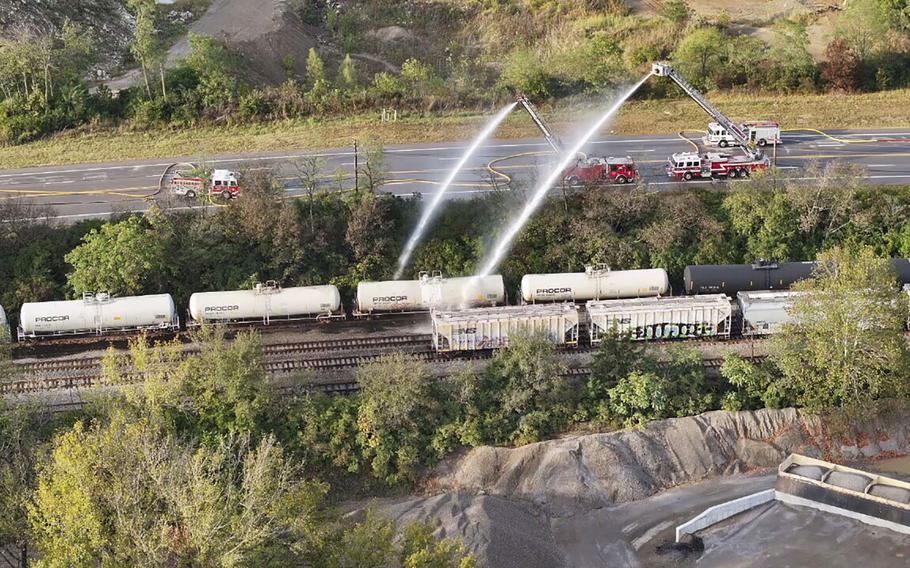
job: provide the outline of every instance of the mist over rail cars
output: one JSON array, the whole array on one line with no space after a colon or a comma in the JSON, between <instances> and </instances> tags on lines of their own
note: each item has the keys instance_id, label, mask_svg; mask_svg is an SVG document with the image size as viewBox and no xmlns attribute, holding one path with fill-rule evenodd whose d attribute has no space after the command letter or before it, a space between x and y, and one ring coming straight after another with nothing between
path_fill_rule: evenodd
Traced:
<instances>
[{"instance_id":1,"label":"mist over rail cars","mask_svg":"<svg viewBox=\"0 0 910 568\"><path fill-rule=\"evenodd\" d=\"M492 275L479 278L467 277L443 278L438 275L423 275L417 280L410 280L359 282L357 290L357 310L354 315L365 315L394 312L402 313L425 312L435 309L445 310L471 307L504 305L506 300L504 283L501 275Z\"/></svg>"},{"instance_id":2,"label":"mist over rail cars","mask_svg":"<svg viewBox=\"0 0 910 568\"><path fill-rule=\"evenodd\" d=\"M589 301L586 305L587 318L591 344L596 346L613 333L627 335L634 340L648 340L709 337L728 338L731 332L732 306L730 298L722 294L711 294L694 297L676 297Z\"/></svg>"},{"instance_id":3,"label":"mist over rail cars","mask_svg":"<svg viewBox=\"0 0 910 568\"><path fill-rule=\"evenodd\" d=\"M773 334L779 332L784 324L791 322L793 318L790 312L794 301L801 293L793 291L766 291L746 292L742 291L737 294L737 301L742 317L741 335L746 336L757 336Z\"/></svg>"},{"instance_id":4,"label":"mist over rail cars","mask_svg":"<svg viewBox=\"0 0 910 568\"><path fill-rule=\"evenodd\" d=\"M434 348L439 352L456 351L473 351L503 348L509 345L510 336L518 332L524 331L545 333L549 340L558 345L577 345L579 336L579 309L574 303L559 303L487 308L478 308L448 312L435 310L432 314Z\"/></svg>"},{"instance_id":5,"label":"mist over rail cars","mask_svg":"<svg viewBox=\"0 0 910 568\"><path fill-rule=\"evenodd\" d=\"M689 295L723 293L734 296L741 291L755 291L784 290L789 289L795 282L811 277L817 263L813 261L779 263L759 260L752 264L714 265L690 265L684 269L684 283L685 293ZM900 284L910 283L910 259L902 258L893 259L895 273Z\"/></svg>"},{"instance_id":6,"label":"mist over rail cars","mask_svg":"<svg viewBox=\"0 0 910 568\"><path fill-rule=\"evenodd\" d=\"M247 290L193 293L189 300L189 314L191 318L187 325L198 325L204 323L260 323L264 325L279 321L290 321L307 319L324 320L344 317L339 290L333 285L282 288L272 281L263 284L257 284L253 289Z\"/></svg>"},{"instance_id":7,"label":"mist over rail cars","mask_svg":"<svg viewBox=\"0 0 910 568\"><path fill-rule=\"evenodd\" d=\"M617 271L613 271L603 266L587 266L585 272L573 273L539 274L525 274L521 281L521 290L522 300L527 303L562 301L581 301L620 298L627 298L661 296L667 294L670 288L667 272L663 268Z\"/></svg>"},{"instance_id":8,"label":"mist over rail cars","mask_svg":"<svg viewBox=\"0 0 910 568\"><path fill-rule=\"evenodd\" d=\"M170 294L165 294L114 298L106 294L86 294L78 300L24 303L20 311L20 323L18 334L20 340L59 336L118 333L132 331L161 330L179 330L179 320L173 299Z\"/></svg>"}]
</instances>

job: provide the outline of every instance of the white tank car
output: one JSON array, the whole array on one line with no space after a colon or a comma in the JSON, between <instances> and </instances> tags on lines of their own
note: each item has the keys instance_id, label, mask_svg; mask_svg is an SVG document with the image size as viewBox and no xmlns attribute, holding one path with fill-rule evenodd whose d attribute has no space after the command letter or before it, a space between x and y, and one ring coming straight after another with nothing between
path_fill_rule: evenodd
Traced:
<instances>
[{"instance_id":1,"label":"white tank car","mask_svg":"<svg viewBox=\"0 0 910 568\"><path fill-rule=\"evenodd\" d=\"M113 298L105 294L87 294L79 300L24 303L20 311L20 323L19 334L20 338L32 338L51 335L103 334L109 332L145 330L164 330L180 328L173 298L168 294Z\"/></svg>"},{"instance_id":2,"label":"white tank car","mask_svg":"<svg viewBox=\"0 0 910 568\"><path fill-rule=\"evenodd\" d=\"M359 282L357 292L357 307L360 314L391 312L421 312L433 309L452 309L466 307L501 305L505 303L505 289L502 277L498 274L475 279L471 277L443 278L439 276L422 275L419 280L401 280L393 281Z\"/></svg>"},{"instance_id":3,"label":"white tank car","mask_svg":"<svg viewBox=\"0 0 910 568\"><path fill-rule=\"evenodd\" d=\"M668 293L670 289L668 275L664 269L646 269L614 271L602 266L586 267L585 272L573 273L539 274L528 274L522 277L521 286L522 300L527 303L562 301L579 301L660 296Z\"/></svg>"},{"instance_id":4,"label":"white tank car","mask_svg":"<svg viewBox=\"0 0 910 568\"><path fill-rule=\"evenodd\" d=\"M434 348L439 352L456 351L470 351L494 349L508 346L511 335L521 331L527 331L544 333L553 342L559 345L577 345L579 333L579 309L574 303L551 304L478 308L448 312L444 311L434 311L432 316Z\"/></svg>"},{"instance_id":5,"label":"white tank car","mask_svg":"<svg viewBox=\"0 0 910 568\"><path fill-rule=\"evenodd\" d=\"M332 285L282 288L273 282L269 282L264 285L260 284L249 290L193 293L189 301L189 313L193 323L260 321L267 324L275 320L319 319L340 317L341 300L338 288Z\"/></svg>"},{"instance_id":6,"label":"white tank car","mask_svg":"<svg viewBox=\"0 0 910 568\"><path fill-rule=\"evenodd\" d=\"M591 344L596 345L613 332L628 336L634 340L646 340L705 337L729 337L731 331L732 309L730 298L722 294L709 294L687 297L647 298L589 301L586 306Z\"/></svg>"}]
</instances>

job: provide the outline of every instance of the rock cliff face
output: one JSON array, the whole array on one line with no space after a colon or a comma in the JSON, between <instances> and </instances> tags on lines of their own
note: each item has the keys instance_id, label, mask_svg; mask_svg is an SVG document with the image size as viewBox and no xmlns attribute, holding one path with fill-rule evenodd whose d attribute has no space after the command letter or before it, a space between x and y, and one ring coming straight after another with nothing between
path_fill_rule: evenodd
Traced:
<instances>
[{"instance_id":1,"label":"rock cliff face","mask_svg":"<svg viewBox=\"0 0 910 568\"><path fill-rule=\"evenodd\" d=\"M840 462L910 451L910 418L903 417L869 422L849 436L833 435L819 418L791 409L748 412L710 412L698 416L654 422L646 428L565 438L514 448L479 447L441 467L428 483L437 495L395 503L383 509L399 520L428 518L440 520L440 534L462 537L467 547L490 566L545 566L576 565L559 559L570 558L577 542L565 541L563 527L599 516L598 526L628 506L638 507L640 501L674 487L710 479L692 494L675 500L687 502L685 515L709 507L721 494L720 488L729 486L727 479L742 486L724 494L732 498L755 490L748 478L718 477L774 468L790 453L796 452ZM515 563L503 551L518 546L535 561ZM607 548L627 537L621 534L594 534ZM624 546L617 548L631 554L638 550ZM674 523L667 520L661 530L668 529ZM533 535L527 543L521 535ZM767 475L761 483L771 483Z\"/></svg>"}]
</instances>

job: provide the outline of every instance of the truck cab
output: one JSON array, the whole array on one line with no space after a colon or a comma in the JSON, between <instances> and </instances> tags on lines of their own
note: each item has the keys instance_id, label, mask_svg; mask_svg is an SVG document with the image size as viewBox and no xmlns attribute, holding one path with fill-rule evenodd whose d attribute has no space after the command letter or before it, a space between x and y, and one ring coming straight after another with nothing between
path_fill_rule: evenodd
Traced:
<instances>
[{"instance_id":1,"label":"truck cab","mask_svg":"<svg viewBox=\"0 0 910 568\"><path fill-rule=\"evenodd\" d=\"M235 172L228 170L223 170L215 169L212 175L212 185L210 191L213 196L225 199L230 199L235 197L239 197L240 193L239 183Z\"/></svg>"}]
</instances>

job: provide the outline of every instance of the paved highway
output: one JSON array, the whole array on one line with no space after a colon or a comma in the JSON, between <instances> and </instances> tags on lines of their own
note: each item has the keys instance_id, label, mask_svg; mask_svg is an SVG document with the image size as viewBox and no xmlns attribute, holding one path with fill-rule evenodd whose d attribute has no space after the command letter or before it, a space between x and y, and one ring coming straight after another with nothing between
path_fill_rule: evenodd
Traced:
<instances>
[{"instance_id":1,"label":"paved highway","mask_svg":"<svg viewBox=\"0 0 910 568\"><path fill-rule=\"evenodd\" d=\"M153 199L172 208L199 206L166 194L155 194L162 171L173 162L198 162L193 156L168 159L47 167L0 171L0 200L20 200L52 207L54 217L70 222L127 211L141 211L149 208ZM777 166L796 174L812 161L846 160L866 167L870 181L877 184L910 184L910 129L853 131L830 131L831 138L814 132L787 132L777 150ZM535 172L555 162L543 139L524 140L492 140L483 145L449 190L453 199L493 190L495 181L501 188L505 179L491 173L487 166L492 162L496 170L516 179L530 179ZM398 195L431 194L436 191L464 150L464 141L430 145L386 147L388 174L384 190ZM290 196L303 194L294 162L304 156L316 155L322 159L323 188L328 190L352 186L355 156L351 148L303 152L289 151L272 153L225 156L207 160L213 167L241 170L248 168L269 168L275 171ZM662 168L671 153L692 150L692 145L676 135L660 136L610 136L592 142L586 150L593 155L633 156L648 184L658 189L684 187L694 184L712 182L679 182L668 179Z\"/></svg>"}]
</instances>

